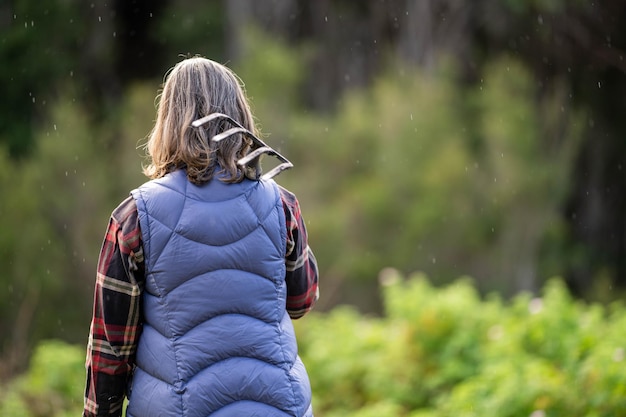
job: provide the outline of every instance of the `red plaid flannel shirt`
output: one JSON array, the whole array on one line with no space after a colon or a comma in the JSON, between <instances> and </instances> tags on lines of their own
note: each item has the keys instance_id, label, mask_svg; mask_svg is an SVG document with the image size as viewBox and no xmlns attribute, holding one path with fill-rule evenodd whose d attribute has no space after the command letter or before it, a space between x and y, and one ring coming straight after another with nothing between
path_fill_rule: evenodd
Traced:
<instances>
[{"instance_id":1,"label":"red plaid flannel shirt","mask_svg":"<svg viewBox=\"0 0 626 417\"><path fill-rule=\"evenodd\" d=\"M126 389L134 366L134 357L141 330L141 304L144 281L144 263L142 241L136 204L130 196L113 211L105 236L98 263L94 299L94 306L86 360L87 375L83 417L106 416L121 416ZM296 196L280 186L281 197L286 218L287 232L286 274L287 292L286 308L291 318L296 319L307 313L318 299L318 273L316 260L308 244L307 233Z\"/></svg>"}]
</instances>

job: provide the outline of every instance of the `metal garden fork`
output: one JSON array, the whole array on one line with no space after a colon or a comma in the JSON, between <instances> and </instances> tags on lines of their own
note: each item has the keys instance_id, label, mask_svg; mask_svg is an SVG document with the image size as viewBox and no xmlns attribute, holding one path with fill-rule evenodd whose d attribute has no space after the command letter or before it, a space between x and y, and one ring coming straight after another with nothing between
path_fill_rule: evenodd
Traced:
<instances>
[{"instance_id":1,"label":"metal garden fork","mask_svg":"<svg viewBox=\"0 0 626 417\"><path fill-rule=\"evenodd\" d=\"M213 113L192 122L193 127L198 128L207 123L218 120L225 120L234 126L212 137L211 141L218 142L225 139L235 134L242 134L251 139L253 143L252 149L249 153L238 160L237 163L246 173L250 169L255 171L255 180L263 179L263 180L272 178L285 170L293 167L292 163L278 152L269 146L238 122L226 114L218 113ZM259 157L264 154L267 154L276 157L281 163L265 174L260 175Z\"/></svg>"}]
</instances>

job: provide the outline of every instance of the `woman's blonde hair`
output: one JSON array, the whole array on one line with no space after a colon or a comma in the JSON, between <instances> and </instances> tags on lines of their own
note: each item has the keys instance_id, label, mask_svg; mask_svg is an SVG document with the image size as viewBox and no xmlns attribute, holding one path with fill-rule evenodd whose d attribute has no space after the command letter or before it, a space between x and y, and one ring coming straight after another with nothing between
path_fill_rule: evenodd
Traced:
<instances>
[{"instance_id":1,"label":"woman's blonde hair","mask_svg":"<svg viewBox=\"0 0 626 417\"><path fill-rule=\"evenodd\" d=\"M178 169L185 169L189 180L196 184L208 183L219 166L220 180L227 182L238 182L244 179L244 173L237 165L237 160L247 153L251 144L247 138L241 135L234 135L217 143L210 141L213 136L231 127L227 122L213 122L198 128L190 126L193 121L215 112L223 113L231 117L256 135L258 134L242 82L233 71L223 65L202 57L185 58L166 74L166 80L161 93L157 97L157 118L145 147L149 163L143 170L144 174L153 179L162 177L168 173Z\"/></svg>"}]
</instances>

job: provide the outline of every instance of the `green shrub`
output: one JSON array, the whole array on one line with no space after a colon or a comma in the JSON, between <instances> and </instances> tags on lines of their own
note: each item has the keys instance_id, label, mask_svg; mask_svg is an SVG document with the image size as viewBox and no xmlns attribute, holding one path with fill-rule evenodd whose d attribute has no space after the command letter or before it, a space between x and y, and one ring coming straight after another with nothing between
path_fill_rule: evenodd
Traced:
<instances>
[{"instance_id":1,"label":"green shrub","mask_svg":"<svg viewBox=\"0 0 626 417\"><path fill-rule=\"evenodd\" d=\"M559 279L549 280L539 298L523 293L506 302L494 295L481 299L470 280L463 279L443 288L434 288L423 275L416 274L406 279L390 268L381 274L385 311L384 317L364 317L347 308L337 309L327 314L314 313L296 324L301 346L301 355L311 377L315 400L316 416L356 416L465 417L482 416L505 417L626 416L626 372L623 368L624 352L623 330L626 326L623 304L606 306L584 304L572 299Z\"/></svg>"},{"instance_id":2,"label":"green shrub","mask_svg":"<svg viewBox=\"0 0 626 417\"><path fill-rule=\"evenodd\" d=\"M42 416L61 417L81 415L83 403L83 392L85 380L85 348L54 340L41 342L33 353L28 372L11 382L8 386L3 388L0 394L0 415L14 417L37 417Z\"/></svg>"}]
</instances>

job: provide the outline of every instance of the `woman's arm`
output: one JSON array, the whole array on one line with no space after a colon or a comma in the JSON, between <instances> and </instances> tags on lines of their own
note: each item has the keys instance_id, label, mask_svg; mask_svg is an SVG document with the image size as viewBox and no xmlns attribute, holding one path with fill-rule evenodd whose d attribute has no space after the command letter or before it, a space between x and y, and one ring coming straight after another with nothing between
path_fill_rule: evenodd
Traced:
<instances>
[{"instance_id":1,"label":"woman's arm","mask_svg":"<svg viewBox=\"0 0 626 417\"><path fill-rule=\"evenodd\" d=\"M94 305L86 360L87 376L83 417L106 416L121 416L124 397L129 380L132 374L137 343L141 330L140 311L144 277L144 264L141 235L135 201L129 196L112 214L105 236L98 263L94 297Z\"/></svg>"},{"instance_id":2,"label":"woman's arm","mask_svg":"<svg viewBox=\"0 0 626 417\"><path fill-rule=\"evenodd\" d=\"M312 309L319 297L318 278L318 269L316 259L308 243L307 231L302 217L298 200L294 194L283 188L279 187L285 213L287 230L286 276L287 290L287 300L286 307L291 319L297 319L303 316Z\"/></svg>"}]
</instances>

